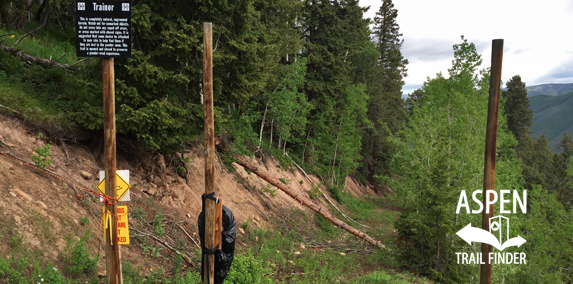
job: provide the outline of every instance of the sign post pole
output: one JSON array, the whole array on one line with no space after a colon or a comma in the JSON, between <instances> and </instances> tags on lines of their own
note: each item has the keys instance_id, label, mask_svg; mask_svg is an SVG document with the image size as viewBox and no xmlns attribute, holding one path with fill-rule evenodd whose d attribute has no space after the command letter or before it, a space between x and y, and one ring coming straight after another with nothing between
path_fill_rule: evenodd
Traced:
<instances>
[{"instance_id":1,"label":"sign post pole","mask_svg":"<svg viewBox=\"0 0 573 284\"><path fill-rule=\"evenodd\" d=\"M106 192L110 199L105 205L109 215L111 211L111 225L106 227L105 237L106 249L106 270L107 282L110 284L119 284L123 283L122 278L120 253L117 235L117 203L116 180L116 142L115 119L115 101L114 78L114 58L104 58L102 61L102 71L104 111L104 138L105 174L106 178L105 185L108 190Z\"/></svg>"},{"instance_id":2,"label":"sign post pole","mask_svg":"<svg viewBox=\"0 0 573 284\"><path fill-rule=\"evenodd\" d=\"M495 167L496 145L499 101L501 78L503 47L503 39L497 39L492 41L492 48L491 69L489 95L488 112L486 135L484 170L483 205L488 204L486 200L493 200L493 193L491 193L495 188ZM482 261L485 260L485 263L480 265L480 284L491 284L492 270L492 265L488 256L493 250L492 246L488 244L482 243ZM482 229L490 232L490 220L494 215L494 205L490 204L489 208L485 208L482 212Z\"/></svg>"},{"instance_id":3,"label":"sign post pole","mask_svg":"<svg viewBox=\"0 0 573 284\"><path fill-rule=\"evenodd\" d=\"M204 125L205 147L205 195L215 192L215 196L217 196L214 182L215 182L215 158L214 135L213 98L212 71L212 23L204 23L203 46L203 53L204 99ZM216 206L215 201L209 199L205 199L205 245L207 249L213 249L215 245L216 215ZM207 265L204 270L204 284L214 284L214 254L207 254L207 259L203 262Z\"/></svg>"},{"instance_id":4,"label":"sign post pole","mask_svg":"<svg viewBox=\"0 0 573 284\"><path fill-rule=\"evenodd\" d=\"M131 58L131 42L132 38L131 23L131 0L113 1L93 1L77 0L76 5L76 57L97 57L102 59L103 106L104 112L104 123L105 189L107 189L102 222L105 228L106 260L107 283L114 284L122 284L121 264L117 226L118 222L117 202L120 196L117 195L116 170L116 145L114 71L114 58Z\"/></svg>"}]
</instances>

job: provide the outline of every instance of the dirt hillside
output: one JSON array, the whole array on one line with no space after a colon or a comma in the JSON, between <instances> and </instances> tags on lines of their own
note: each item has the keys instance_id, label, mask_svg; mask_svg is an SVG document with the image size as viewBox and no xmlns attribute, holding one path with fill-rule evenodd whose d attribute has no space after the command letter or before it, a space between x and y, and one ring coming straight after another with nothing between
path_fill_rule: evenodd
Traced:
<instances>
[{"instance_id":1,"label":"dirt hillside","mask_svg":"<svg viewBox=\"0 0 573 284\"><path fill-rule=\"evenodd\" d=\"M122 260L144 267L150 271L157 266L168 267L171 263L160 257L141 257L150 252L144 248L163 247L161 255L172 256L172 251L156 241L141 243L136 236L161 233L162 228L165 234L164 242L173 247L184 245L189 258L196 261L196 244L199 240L196 224L201 208L201 195L204 190L204 159L202 146L198 146L181 155L187 159L188 174L185 179L176 172L179 159L175 156L163 156L118 143L118 170L130 170L131 202L126 202L129 207L131 244L122 246ZM103 232L99 225L102 205L94 195L81 188L5 155L0 155L0 252L9 249L10 237L23 236L24 241L31 249L43 252L43 257L57 266L62 264L62 252L66 247L66 240L76 241L89 230L92 236L87 244L90 253L104 255ZM37 137L42 131L20 120L0 114L0 139L5 145L0 151L34 164L31 158L36 148L51 144L49 159L54 161L46 169L87 188L92 188L99 183L98 173L103 167L103 152L99 137L83 143L50 137ZM236 173L231 173L220 159L216 166L216 184L225 205L233 211L238 225L250 219L257 226L269 226L268 214L277 215L294 207L301 209L313 216L312 212L266 182L235 164L231 165ZM283 170L275 159L269 158L263 163L253 158L252 162L264 167L275 177L282 179L291 187L308 197L312 185L300 171ZM376 196L375 192L347 178L346 189L356 196L367 194ZM98 267L98 274L105 275L105 259L101 258ZM245 245L239 232L237 241L238 247ZM328 204L321 197L314 201ZM319 184L319 178L311 176L315 183Z\"/></svg>"}]
</instances>

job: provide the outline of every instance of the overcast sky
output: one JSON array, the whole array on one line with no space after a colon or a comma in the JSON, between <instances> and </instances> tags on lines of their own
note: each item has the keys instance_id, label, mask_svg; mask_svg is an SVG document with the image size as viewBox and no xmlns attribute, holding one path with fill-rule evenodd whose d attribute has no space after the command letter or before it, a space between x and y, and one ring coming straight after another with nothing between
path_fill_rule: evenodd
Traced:
<instances>
[{"instance_id":1,"label":"overcast sky","mask_svg":"<svg viewBox=\"0 0 573 284\"><path fill-rule=\"evenodd\" d=\"M528 0L487 0L477 1L455 0L392 0L398 12L397 21L403 34L404 43L402 49L403 54L409 61L408 72L402 93L407 94L420 87L427 77L434 78L438 71L447 76L447 70L451 65L453 54L452 45L461 42L461 35L475 44L483 59L482 68L489 67L491 63L491 39L504 39L504 50L502 68L503 87L513 75L520 75L527 86L549 83L573 83L573 7L573 0L532 1ZM381 4L382 0L360 0L360 6L372 6L365 16L373 19Z\"/></svg>"}]
</instances>

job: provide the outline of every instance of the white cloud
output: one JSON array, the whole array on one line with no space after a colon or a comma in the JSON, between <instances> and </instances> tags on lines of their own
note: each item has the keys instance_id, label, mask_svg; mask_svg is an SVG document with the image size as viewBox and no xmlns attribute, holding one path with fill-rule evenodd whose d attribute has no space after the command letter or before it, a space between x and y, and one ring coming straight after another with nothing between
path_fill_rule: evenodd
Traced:
<instances>
[{"instance_id":1,"label":"white cloud","mask_svg":"<svg viewBox=\"0 0 573 284\"><path fill-rule=\"evenodd\" d=\"M460 36L464 35L471 42L475 43L484 60L482 68L489 67L491 58L491 39L504 38L504 51L502 77L504 82L518 73L528 85L558 82L571 82L563 63L573 61L573 42L572 37L562 32L573 27L573 0L555 0L543 2L528 0L507 0L503 1L487 0L476 2L457 0L394 0L393 2L398 11L398 24L405 40L403 47L404 56L410 60L408 76L405 80L407 86L421 85L429 75L432 79L438 71L446 74L453 58L452 44L461 42ZM365 16L372 18L379 9L382 0L360 0L360 6L372 6ZM404 87L404 93L412 92Z\"/></svg>"}]
</instances>

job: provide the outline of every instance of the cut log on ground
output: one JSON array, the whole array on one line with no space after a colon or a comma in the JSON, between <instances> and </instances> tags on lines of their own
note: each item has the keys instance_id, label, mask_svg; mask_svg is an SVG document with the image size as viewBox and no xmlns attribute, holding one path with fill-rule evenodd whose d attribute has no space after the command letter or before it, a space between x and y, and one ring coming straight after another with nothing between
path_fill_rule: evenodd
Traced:
<instances>
[{"instance_id":1,"label":"cut log on ground","mask_svg":"<svg viewBox=\"0 0 573 284\"><path fill-rule=\"evenodd\" d=\"M354 228L342 221L336 218L323 208L317 205L313 202L297 193L286 185L270 175L268 172L250 163L244 158L237 155L234 155L238 163L274 186L278 188L302 204L321 215L325 218L339 227L360 238L375 246L382 248L386 247L380 242L375 240L365 233Z\"/></svg>"}]
</instances>

